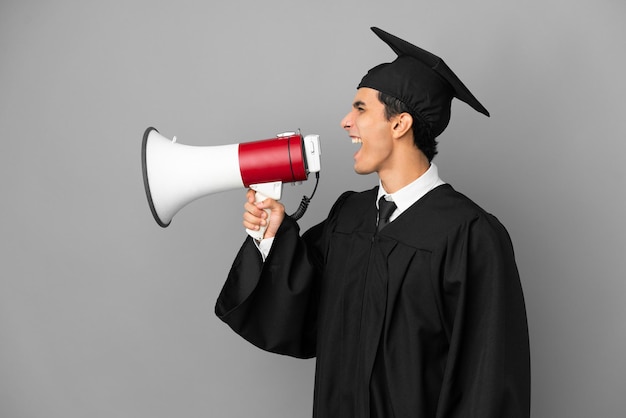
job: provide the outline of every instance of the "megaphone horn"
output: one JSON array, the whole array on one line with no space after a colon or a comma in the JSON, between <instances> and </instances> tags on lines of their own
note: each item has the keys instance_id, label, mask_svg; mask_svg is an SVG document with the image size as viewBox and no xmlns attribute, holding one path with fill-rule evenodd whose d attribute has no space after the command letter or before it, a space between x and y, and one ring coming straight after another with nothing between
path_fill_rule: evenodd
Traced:
<instances>
[{"instance_id":1,"label":"megaphone horn","mask_svg":"<svg viewBox=\"0 0 626 418\"><path fill-rule=\"evenodd\" d=\"M233 189L250 187L257 190L257 200L262 200L266 197L280 199L283 182L299 182L307 179L309 172L320 172L320 156L319 135L308 135L304 137L299 133L291 132L281 134L274 138L245 143L216 146L193 146L181 144L162 136L155 128L151 127L144 132L142 147L142 166L144 185L149 205L153 216L158 225L165 228L169 225L173 217L182 207L203 196Z\"/></svg>"}]
</instances>

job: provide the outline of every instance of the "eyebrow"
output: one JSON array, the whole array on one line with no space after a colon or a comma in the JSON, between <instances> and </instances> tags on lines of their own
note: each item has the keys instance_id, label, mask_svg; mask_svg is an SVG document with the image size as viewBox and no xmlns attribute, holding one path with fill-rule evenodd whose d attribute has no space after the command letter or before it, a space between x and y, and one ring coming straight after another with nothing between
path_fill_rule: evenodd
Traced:
<instances>
[{"instance_id":1,"label":"eyebrow","mask_svg":"<svg viewBox=\"0 0 626 418\"><path fill-rule=\"evenodd\" d=\"M366 106L365 102L358 100L359 101L355 101L352 106L354 107L352 108L364 107Z\"/></svg>"}]
</instances>

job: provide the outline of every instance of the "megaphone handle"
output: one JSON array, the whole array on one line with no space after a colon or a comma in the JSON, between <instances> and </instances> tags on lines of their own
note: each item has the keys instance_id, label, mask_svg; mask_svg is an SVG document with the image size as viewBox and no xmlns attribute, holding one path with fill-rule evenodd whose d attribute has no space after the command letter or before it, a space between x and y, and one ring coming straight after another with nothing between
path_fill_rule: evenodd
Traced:
<instances>
[{"instance_id":1,"label":"megaphone handle","mask_svg":"<svg viewBox=\"0 0 626 418\"><path fill-rule=\"evenodd\" d=\"M255 190L255 202L261 202L268 198L278 200L281 198L282 190L282 182L274 182L250 185L251 189ZM267 216L265 226L260 226L259 230L254 230L246 229L246 232L253 238L258 241L262 240L270 220L270 209L265 209Z\"/></svg>"}]
</instances>

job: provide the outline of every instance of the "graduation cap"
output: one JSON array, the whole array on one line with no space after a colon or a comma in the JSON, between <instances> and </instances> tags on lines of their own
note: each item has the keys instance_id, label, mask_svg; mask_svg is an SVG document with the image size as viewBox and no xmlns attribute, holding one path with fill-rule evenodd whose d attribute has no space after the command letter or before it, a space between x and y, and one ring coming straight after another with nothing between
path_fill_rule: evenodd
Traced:
<instances>
[{"instance_id":1,"label":"graduation cap","mask_svg":"<svg viewBox=\"0 0 626 418\"><path fill-rule=\"evenodd\" d=\"M442 133L448 124L450 117L451 101L455 97L469 105L477 111L489 117L489 112L484 108L442 59L423 49L409 43L376 27L371 27L372 31L382 40L389 45L398 56L393 62L381 64L371 69L363 78L357 88L369 87L396 98L404 103L420 118L429 125L434 138Z\"/></svg>"}]
</instances>

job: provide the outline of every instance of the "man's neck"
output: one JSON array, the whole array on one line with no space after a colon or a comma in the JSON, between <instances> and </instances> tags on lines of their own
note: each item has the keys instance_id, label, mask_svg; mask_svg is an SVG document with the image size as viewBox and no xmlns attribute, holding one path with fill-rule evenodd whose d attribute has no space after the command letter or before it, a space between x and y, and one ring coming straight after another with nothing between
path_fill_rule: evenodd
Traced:
<instances>
[{"instance_id":1,"label":"man's neck","mask_svg":"<svg viewBox=\"0 0 626 418\"><path fill-rule=\"evenodd\" d=\"M380 171L378 174L382 184L387 193L394 193L422 176L430 167L430 162L424 157L423 159L419 159L412 161L406 162L390 170Z\"/></svg>"}]
</instances>

